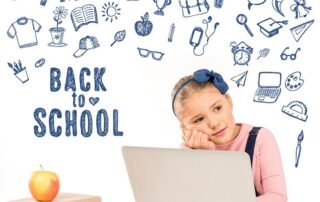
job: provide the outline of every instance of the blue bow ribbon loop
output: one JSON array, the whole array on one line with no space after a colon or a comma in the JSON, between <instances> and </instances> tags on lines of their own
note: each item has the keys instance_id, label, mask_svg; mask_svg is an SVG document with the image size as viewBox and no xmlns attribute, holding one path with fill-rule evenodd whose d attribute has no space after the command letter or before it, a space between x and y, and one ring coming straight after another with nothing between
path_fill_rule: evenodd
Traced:
<instances>
[{"instance_id":1,"label":"blue bow ribbon loop","mask_svg":"<svg viewBox=\"0 0 320 202\"><path fill-rule=\"evenodd\" d=\"M219 74L212 71L210 71L206 69L201 69L194 72L194 80L199 83L203 83L206 82L211 81L220 92L221 94L225 94L228 90L229 88L227 84L223 79L223 77Z\"/></svg>"}]
</instances>

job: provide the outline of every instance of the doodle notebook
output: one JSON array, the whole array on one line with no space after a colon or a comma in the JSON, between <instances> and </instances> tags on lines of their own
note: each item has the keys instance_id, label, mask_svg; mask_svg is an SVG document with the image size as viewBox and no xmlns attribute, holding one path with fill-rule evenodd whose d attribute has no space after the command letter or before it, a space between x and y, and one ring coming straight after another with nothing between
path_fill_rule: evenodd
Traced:
<instances>
[{"instance_id":1,"label":"doodle notebook","mask_svg":"<svg viewBox=\"0 0 320 202\"><path fill-rule=\"evenodd\" d=\"M152 148L146 147L132 147L124 146L122 151L133 193L136 202L236 202L256 202L255 192L249 156L245 152L229 151L219 151L180 149Z\"/></svg>"}]
</instances>

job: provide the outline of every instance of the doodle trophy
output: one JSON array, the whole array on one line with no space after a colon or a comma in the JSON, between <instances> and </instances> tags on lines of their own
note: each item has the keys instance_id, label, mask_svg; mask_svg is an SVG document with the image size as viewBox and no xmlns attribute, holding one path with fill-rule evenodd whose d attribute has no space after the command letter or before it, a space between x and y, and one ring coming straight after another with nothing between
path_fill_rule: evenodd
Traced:
<instances>
[{"instance_id":1,"label":"doodle trophy","mask_svg":"<svg viewBox=\"0 0 320 202\"><path fill-rule=\"evenodd\" d=\"M154 14L164 16L164 14L163 9L167 6L171 4L171 0L152 0L155 2L158 9L158 10L155 11Z\"/></svg>"}]
</instances>

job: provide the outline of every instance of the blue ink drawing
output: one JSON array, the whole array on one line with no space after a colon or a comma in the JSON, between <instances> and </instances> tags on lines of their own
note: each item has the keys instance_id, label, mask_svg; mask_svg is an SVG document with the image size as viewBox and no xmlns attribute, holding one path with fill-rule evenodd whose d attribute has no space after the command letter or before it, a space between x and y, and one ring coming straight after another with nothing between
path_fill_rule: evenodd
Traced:
<instances>
[{"instance_id":1,"label":"blue ink drawing","mask_svg":"<svg viewBox=\"0 0 320 202\"><path fill-rule=\"evenodd\" d=\"M256 102L263 103L272 103L276 102L281 92L281 77L282 77L280 72L261 72L259 73L258 82L258 87L254 95L254 99L252 99Z\"/></svg>"},{"instance_id":2,"label":"blue ink drawing","mask_svg":"<svg viewBox=\"0 0 320 202\"><path fill-rule=\"evenodd\" d=\"M304 80L301 77L301 72L297 71L292 73L286 78L285 85L285 87L290 91L295 91L299 89L304 84Z\"/></svg>"},{"instance_id":3,"label":"blue ink drawing","mask_svg":"<svg viewBox=\"0 0 320 202\"><path fill-rule=\"evenodd\" d=\"M289 55L285 53L288 48L289 50L289 47L286 47L282 52L280 56L281 59L283 60L287 60L288 56L291 60L295 60L296 58L297 52L301 50L301 48L297 48L295 52L296 53L289 54Z\"/></svg>"},{"instance_id":4,"label":"blue ink drawing","mask_svg":"<svg viewBox=\"0 0 320 202\"><path fill-rule=\"evenodd\" d=\"M234 55L233 60L234 58L234 65L238 64L239 65L247 65L251 58L251 54L253 53L253 48L246 44L246 43L242 41L242 42L238 43L240 44L235 44L235 42L233 42L230 44L232 47L231 51Z\"/></svg>"},{"instance_id":5,"label":"blue ink drawing","mask_svg":"<svg viewBox=\"0 0 320 202\"><path fill-rule=\"evenodd\" d=\"M40 5L45 6L47 2L47 0L40 0Z\"/></svg>"},{"instance_id":6,"label":"blue ink drawing","mask_svg":"<svg viewBox=\"0 0 320 202\"><path fill-rule=\"evenodd\" d=\"M272 6L276 12L283 16L284 17L286 16L283 14L282 7L283 0L272 0Z\"/></svg>"},{"instance_id":7,"label":"blue ink drawing","mask_svg":"<svg viewBox=\"0 0 320 202\"><path fill-rule=\"evenodd\" d=\"M222 8L224 0L214 0L214 7L217 8Z\"/></svg>"},{"instance_id":8,"label":"blue ink drawing","mask_svg":"<svg viewBox=\"0 0 320 202\"><path fill-rule=\"evenodd\" d=\"M99 97L95 97L94 99L94 97L90 97L89 100L90 104L93 106L95 106L99 101Z\"/></svg>"},{"instance_id":9,"label":"blue ink drawing","mask_svg":"<svg viewBox=\"0 0 320 202\"><path fill-rule=\"evenodd\" d=\"M150 34L153 28L153 25L151 21L149 21L149 15L147 11L144 16L141 16L142 21L137 21L134 26L135 28L136 33L140 36L146 36Z\"/></svg>"},{"instance_id":10,"label":"blue ink drawing","mask_svg":"<svg viewBox=\"0 0 320 202\"><path fill-rule=\"evenodd\" d=\"M103 12L102 17L105 17L105 21L110 21L111 23L115 20L118 20L118 16L121 15L120 10L121 12L121 8L118 8L118 4L115 4L115 2L110 3L110 2L107 3L103 3L105 4L101 7L103 8L102 12L102 14Z\"/></svg>"},{"instance_id":11,"label":"blue ink drawing","mask_svg":"<svg viewBox=\"0 0 320 202\"><path fill-rule=\"evenodd\" d=\"M78 58L84 55L88 50L93 49L94 49L100 46L96 37L92 36L88 36L81 38L79 42L79 49L72 55L77 58Z\"/></svg>"},{"instance_id":12,"label":"blue ink drawing","mask_svg":"<svg viewBox=\"0 0 320 202\"><path fill-rule=\"evenodd\" d=\"M311 10L313 9L310 7L306 6L306 0L294 0L295 3L294 4L290 6L290 8L295 14L295 19L298 19L300 17L306 17L309 13L310 9Z\"/></svg>"},{"instance_id":13,"label":"blue ink drawing","mask_svg":"<svg viewBox=\"0 0 320 202\"><path fill-rule=\"evenodd\" d=\"M164 53L157 51L150 51L150 50L138 47L138 49L137 47L140 56L143 57L148 57L150 54L151 53L153 59L156 60L160 61L164 55Z\"/></svg>"},{"instance_id":14,"label":"blue ink drawing","mask_svg":"<svg viewBox=\"0 0 320 202\"><path fill-rule=\"evenodd\" d=\"M304 138L304 133L302 129L301 131L297 138L297 143L295 155L295 165L296 169L298 167L300 158L301 152L302 147L301 144Z\"/></svg>"},{"instance_id":15,"label":"blue ink drawing","mask_svg":"<svg viewBox=\"0 0 320 202\"><path fill-rule=\"evenodd\" d=\"M257 60L262 57L267 57L270 51L270 49L266 48L262 49L259 51L259 58L258 56Z\"/></svg>"},{"instance_id":16,"label":"blue ink drawing","mask_svg":"<svg viewBox=\"0 0 320 202\"><path fill-rule=\"evenodd\" d=\"M314 22L314 20L310 20L310 21L305 22L294 27L293 27L290 29L291 33L293 36L296 42L298 42L300 39L305 33Z\"/></svg>"},{"instance_id":17,"label":"blue ink drawing","mask_svg":"<svg viewBox=\"0 0 320 202\"><path fill-rule=\"evenodd\" d=\"M7 32L7 35L11 38L12 38L16 37L18 44L20 48L24 48L33 46L38 45L38 43L36 33L40 31L41 27L41 25L37 22L35 20L24 17L22 17L17 19L17 21L12 23Z\"/></svg>"},{"instance_id":18,"label":"blue ink drawing","mask_svg":"<svg viewBox=\"0 0 320 202\"><path fill-rule=\"evenodd\" d=\"M282 112L294 118L298 119L302 121L306 121L308 117L307 112L307 108L305 104L300 101L291 101L287 106L283 106L282 108Z\"/></svg>"},{"instance_id":19,"label":"blue ink drawing","mask_svg":"<svg viewBox=\"0 0 320 202\"><path fill-rule=\"evenodd\" d=\"M43 58L39 59L37 62L36 60L35 67L37 67L38 68L43 66L45 64L45 60L46 59Z\"/></svg>"},{"instance_id":20,"label":"blue ink drawing","mask_svg":"<svg viewBox=\"0 0 320 202\"><path fill-rule=\"evenodd\" d=\"M66 18L68 10L63 7L64 6L58 6L60 7L56 7L56 8L53 13L54 13L54 21L56 22L56 26L49 29L49 30L51 34L52 42L48 44L48 46L55 47L63 47L67 45L67 44L63 42L65 28L61 27L58 25L62 23L62 19Z\"/></svg>"},{"instance_id":21,"label":"blue ink drawing","mask_svg":"<svg viewBox=\"0 0 320 202\"><path fill-rule=\"evenodd\" d=\"M114 36L114 39L113 44L112 42L110 46L112 47L116 42L120 42L123 41L126 35L126 31L124 30L120 30L122 31L118 31Z\"/></svg>"},{"instance_id":22,"label":"blue ink drawing","mask_svg":"<svg viewBox=\"0 0 320 202\"><path fill-rule=\"evenodd\" d=\"M73 9L70 15L75 31L78 31L83 25L87 25L91 23L98 23L97 13L96 8L95 6L91 4L88 4L81 7L76 7L78 8Z\"/></svg>"},{"instance_id":23,"label":"blue ink drawing","mask_svg":"<svg viewBox=\"0 0 320 202\"><path fill-rule=\"evenodd\" d=\"M195 27L192 32L189 42L193 47L193 51L194 55L199 56L203 55L205 51L204 49L208 44L210 39L215 32L219 24L219 22L214 23L214 25L209 27L209 25L212 21L212 17L210 16L207 18L209 19L205 19L201 22L206 25L205 31L203 32L203 29L199 27ZM204 40L201 39L204 38Z\"/></svg>"},{"instance_id":24,"label":"blue ink drawing","mask_svg":"<svg viewBox=\"0 0 320 202\"><path fill-rule=\"evenodd\" d=\"M241 25L244 25L247 31L252 38L254 36L252 32L248 26L247 25L247 19L246 15L242 14L239 14L236 19L237 23Z\"/></svg>"},{"instance_id":25,"label":"blue ink drawing","mask_svg":"<svg viewBox=\"0 0 320 202\"><path fill-rule=\"evenodd\" d=\"M8 62L8 66L14 71L14 75L23 83L27 82L29 79L28 74L25 66L24 68L20 60L16 63L15 61L13 64Z\"/></svg>"},{"instance_id":26,"label":"blue ink drawing","mask_svg":"<svg viewBox=\"0 0 320 202\"><path fill-rule=\"evenodd\" d=\"M265 3L267 1L265 0L248 0L248 9L250 10L253 4L254 5L261 5Z\"/></svg>"},{"instance_id":27,"label":"blue ink drawing","mask_svg":"<svg viewBox=\"0 0 320 202\"><path fill-rule=\"evenodd\" d=\"M208 12L210 7L208 2L206 1L208 0L179 0L179 4L182 9L183 16L186 17L190 17L207 13Z\"/></svg>"},{"instance_id":28,"label":"blue ink drawing","mask_svg":"<svg viewBox=\"0 0 320 202\"><path fill-rule=\"evenodd\" d=\"M172 42L174 33L176 28L175 24L173 22L172 25L170 27L168 37L168 42Z\"/></svg>"},{"instance_id":29,"label":"blue ink drawing","mask_svg":"<svg viewBox=\"0 0 320 202\"><path fill-rule=\"evenodd\" d=\"M248 71L246 71L244 72L239 74L231 78L231 80L235 82L238 88L240 86L245 86L246 81L247 77Z\"/></svg>"},{"instance_id":30,"label":"blue ink drawing","mask_svg":"<svg viewBox=\"0 0 320 202\"><path fill-rule=\"evenodd\" d=\"M260 28L260 32L265 35L265 36L270 38L271 37L278 34L280 29L282 28L282 25L280 24L287 25L288 23L288 21L287 20L279 21L275 21L275 20L271 18L268 18L262 21L257 24Z\"/></svg>"},{"instance_id":31,"label":"blue ink drawing","mask_svg":"<svg viewBox=\"0 0 320 202\"><path fill-rule=\"evenodd\" d=\"M153 0L154 3L156 3L156 5L158 9L158 10L155 11L154 14L162 16L164 16L164 14L163 9L167 6L171 4L171 0Z\"/></svg>"}]
</instances>

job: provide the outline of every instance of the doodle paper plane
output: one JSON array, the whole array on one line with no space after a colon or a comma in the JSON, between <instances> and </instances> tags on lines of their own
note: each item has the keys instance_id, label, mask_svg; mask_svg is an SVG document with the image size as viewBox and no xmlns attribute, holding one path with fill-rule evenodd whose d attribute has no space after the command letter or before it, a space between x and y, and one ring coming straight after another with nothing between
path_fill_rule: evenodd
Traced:
<instances>
[{"instance_id":1,"label":"doodle paper plane","mask_svg":"<svg viewBox=\"0 0 320 202\"><path fill-rule=\"evenodd\" d=\"M247 77L248 71L246 71L242 73L231 78L231 80L235 82L237 85L238 88L241 84L241 86L245 86L246 79Z\"/></svg>"}]
</instances>

